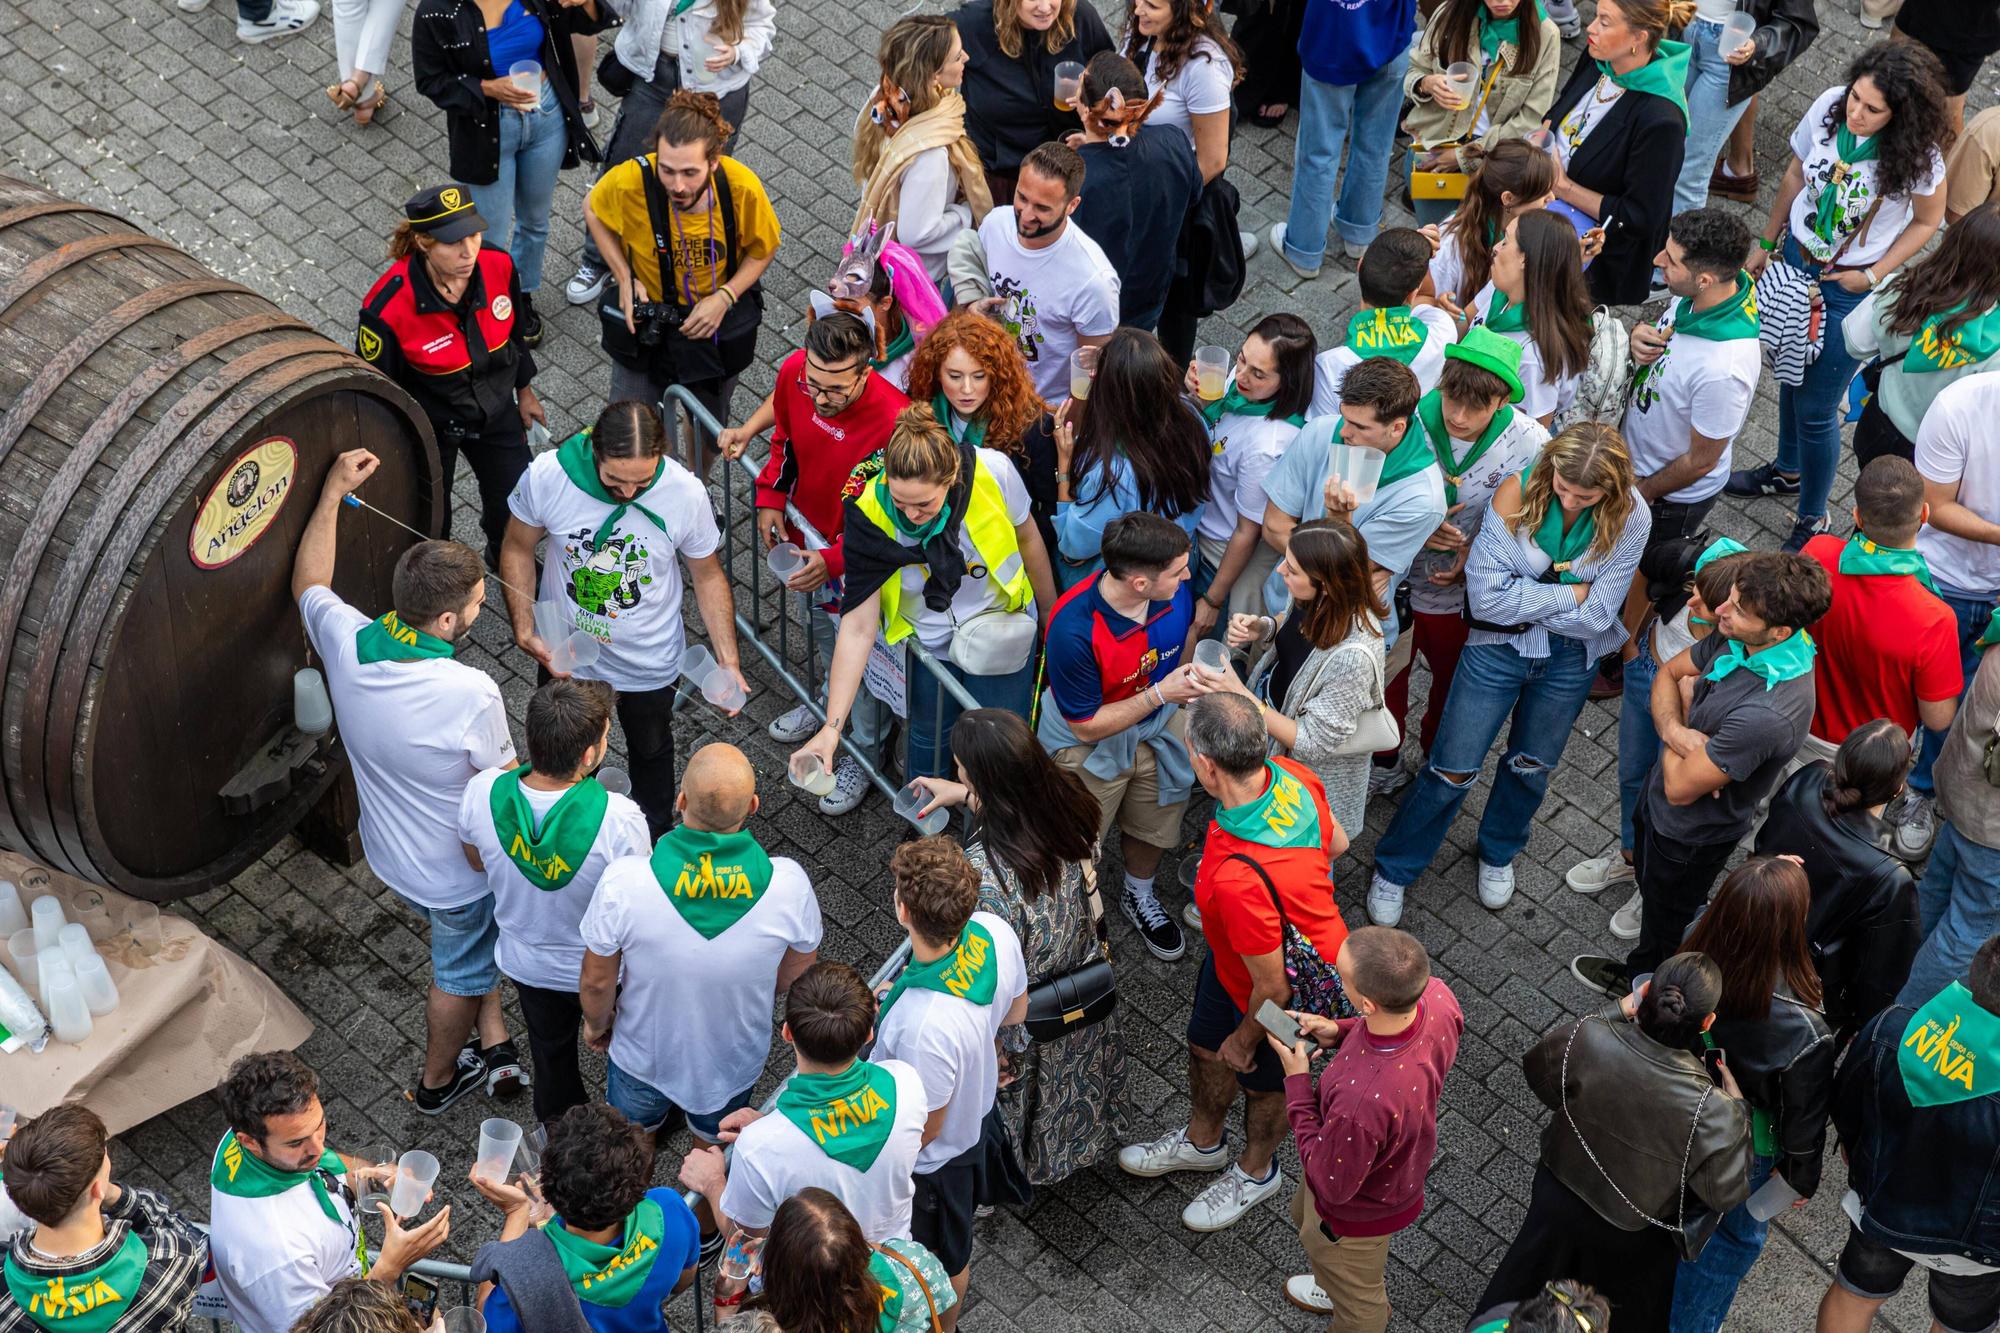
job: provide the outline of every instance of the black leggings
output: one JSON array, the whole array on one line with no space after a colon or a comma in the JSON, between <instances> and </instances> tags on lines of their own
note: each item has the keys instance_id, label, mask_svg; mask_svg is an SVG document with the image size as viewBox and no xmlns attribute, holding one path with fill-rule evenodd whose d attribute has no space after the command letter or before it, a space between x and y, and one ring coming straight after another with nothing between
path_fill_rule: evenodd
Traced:
<instances>
[{"instance_id":1,"label":"black leggings","mask_svg":"<svg viewBox=\"0 0 2000 1333\"><path fill-rule=\"evenodd\" d=\"M547 1126L572 1107L586 1104L590 1099L582 1077L578 1049L582 1012L578 992L546 989L514 981L528 1038L534 1074L532 1089L534 1113L538 1121Z\"/></svg>"},{"instance_id":2,"label":"black leggings","mask_svg":"<svg viewBox=\"0 0 2000 1333\"><path fill-rule=\"evenodd\" d=\"M475 474L480 498L480 527L485 538L484 554L490 568L498 570L500 551L510 517L508 498L533 457L518 417L514 417L502 428L489 428L484 435L451 443L441 434L438 445L443 483L446 494L446 537L454 531L451 496L457 464L461 451Z\"/></svg>"}]
</instances>

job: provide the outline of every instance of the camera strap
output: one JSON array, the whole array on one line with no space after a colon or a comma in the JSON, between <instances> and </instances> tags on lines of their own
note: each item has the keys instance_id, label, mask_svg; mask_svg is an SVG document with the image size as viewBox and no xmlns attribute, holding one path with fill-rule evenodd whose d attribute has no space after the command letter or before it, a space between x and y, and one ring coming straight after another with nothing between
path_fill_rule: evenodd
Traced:
<instances>
[{"instance_id":1,"label":"camera strap","mask_svg":"<svg viewBox=\"0 0 2000 1333\"><path fill-rule=\"evenodd\" d=\"M656 155L649 154L643 160L642 178L660 273L661 301L678 304L673 284L674 262L671 234L672 205L658 179ZM725 173L718 170L711 173L709 187L720 215L723 246L723 267L716 279L717 288L736 272L737 265L737 221L733 194L728 188Z\"/></svg>"}]
</instances>

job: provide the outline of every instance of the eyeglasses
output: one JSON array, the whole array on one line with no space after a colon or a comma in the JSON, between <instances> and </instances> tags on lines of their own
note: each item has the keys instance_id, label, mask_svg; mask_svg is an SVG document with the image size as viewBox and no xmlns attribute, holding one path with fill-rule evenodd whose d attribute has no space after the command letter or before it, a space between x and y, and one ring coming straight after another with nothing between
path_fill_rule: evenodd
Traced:
<instances>
[{"instance_id":1,"label":"eyeglasses","mask_svg":"<svg viewBox=\"0 0 2000 1333\"><path fill-rule=\"evenodd\" d=\"M860 376L857 370L852 382L837 388L821 386L813 383L809 377L803 375L797 383L800 392L815 401L844 398L852 395L859 386Z\"/></svg>"}]
</instances>

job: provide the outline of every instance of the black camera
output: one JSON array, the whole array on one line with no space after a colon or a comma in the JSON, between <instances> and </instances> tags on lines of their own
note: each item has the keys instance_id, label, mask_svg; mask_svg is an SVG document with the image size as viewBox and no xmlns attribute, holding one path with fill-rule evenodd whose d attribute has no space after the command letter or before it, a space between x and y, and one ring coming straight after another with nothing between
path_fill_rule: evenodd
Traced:
<instances>
[{"instance_id":1,"label":"black camera","mask_svg":"<svg viewBox=\"0 0 2000 1333\"><path fill-rule=\"evenodd\" d=\"M633 321L635 337L639 345L650 348L659 346L670 331L678 331L686 314L680 306L665 302L636 302L633 308Z\"/></svg>"}]
</instances>

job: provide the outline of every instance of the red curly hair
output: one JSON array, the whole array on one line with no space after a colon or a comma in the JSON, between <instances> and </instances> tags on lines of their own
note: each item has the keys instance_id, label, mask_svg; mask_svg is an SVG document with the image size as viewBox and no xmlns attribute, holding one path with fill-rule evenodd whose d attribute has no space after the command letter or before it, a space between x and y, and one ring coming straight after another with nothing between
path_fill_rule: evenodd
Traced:
<instances>
[{"instance_id":1,"label":"red curly hair","mask_svg":"<svg viewBox=\"0 0 2000 1333\"><path fill-rule=\"evenodd\" d=\"M951 350L961 347L987 371L992 386L986 405L986 445L1020 457L1023 436L1049 408L1036 391L1026 365L1012 338L996 322L968 310L953 313L935 325L916 349L909 367L908 395L912 402L929 404L940 391L942 362Z\"/></svg>"}]
</instances>

